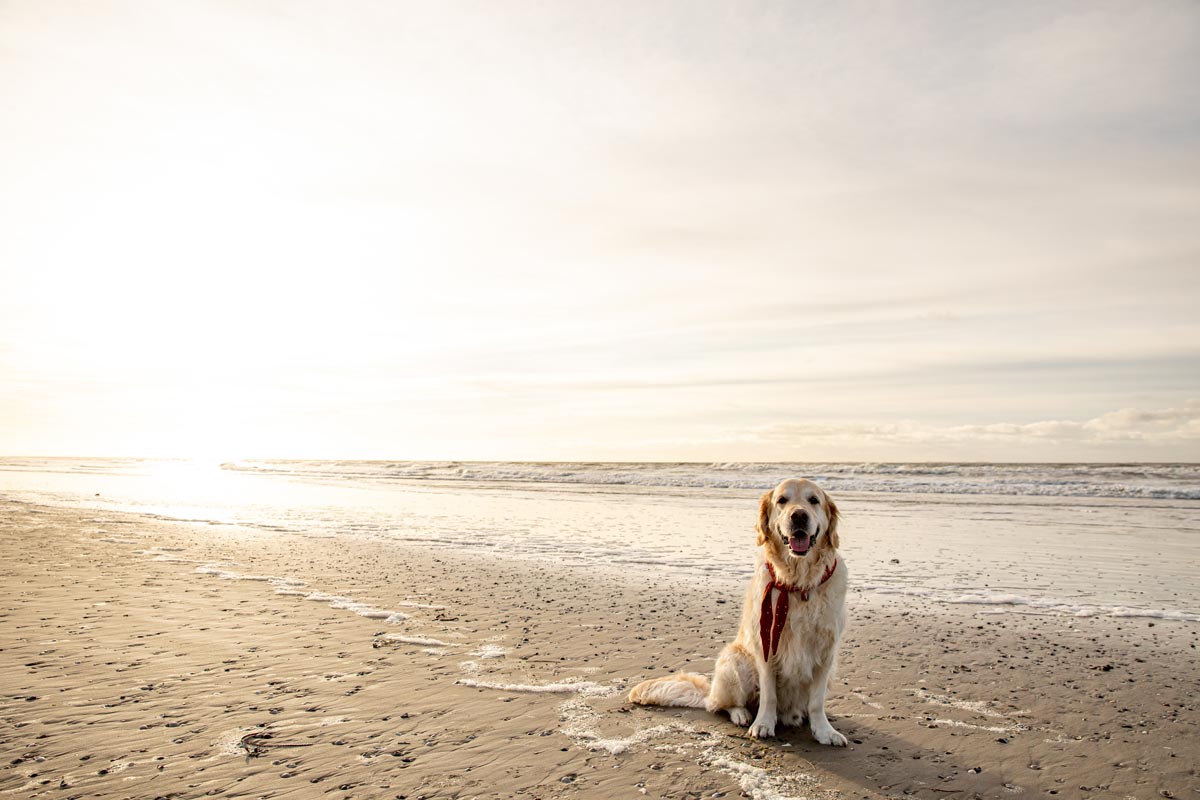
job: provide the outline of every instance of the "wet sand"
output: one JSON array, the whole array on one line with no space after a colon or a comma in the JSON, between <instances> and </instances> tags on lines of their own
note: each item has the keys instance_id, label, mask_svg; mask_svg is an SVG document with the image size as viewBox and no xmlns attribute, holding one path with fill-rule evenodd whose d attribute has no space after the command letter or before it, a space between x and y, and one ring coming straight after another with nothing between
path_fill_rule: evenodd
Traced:
<instances>
[{"instance_id":1,"label":"wet sand","mask_svg":"<svg viewBox=\"0 0 1200 800\"><path fill-rule=\"evenodd\" d=\"M741 590L730 584L675 580L655 567L618 572L427 549L415 544L151 520L137 516L3 503L0 518L0 794L16 797L705 797L1194 797L1200 794L1197 623L1013 613L978 606L936 607L917 598L850 597L850 623L828 705L832 723L853 741L846 750L821 747L803 730L758 743L726 720L694 710L646 709L625 703L625 690L639 680L681 669L704 671L736 625Z\"/></svg>"}]
</instances>

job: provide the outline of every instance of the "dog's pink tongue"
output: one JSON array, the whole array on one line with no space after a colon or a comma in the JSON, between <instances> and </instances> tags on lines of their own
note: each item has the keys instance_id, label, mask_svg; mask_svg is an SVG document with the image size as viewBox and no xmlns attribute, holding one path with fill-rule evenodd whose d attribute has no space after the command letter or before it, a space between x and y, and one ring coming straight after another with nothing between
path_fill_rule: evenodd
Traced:
<instances>
[{"instance_id":1,"label":"dog's pink tongue","mask_svg":"<svg viewBox=\"0 0 1200 800\"><path fill-rule=\"evenodd\" d=\"M809 537L797 538L793 537L788 540L789 547L792 552L799 555L807 553Z\"/></svg>"}]
</instances>

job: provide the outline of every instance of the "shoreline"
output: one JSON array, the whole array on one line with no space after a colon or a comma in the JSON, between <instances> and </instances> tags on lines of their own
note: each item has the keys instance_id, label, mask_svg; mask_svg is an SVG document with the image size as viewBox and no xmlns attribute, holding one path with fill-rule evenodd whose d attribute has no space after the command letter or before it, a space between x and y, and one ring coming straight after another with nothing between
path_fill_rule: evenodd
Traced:
<instances>
[{"instance_id":1,"label":"shoreline","mask_svg":"<svg viewBox=\"0 0 1200 800\"><path fill-rule=\"evenodd\" d=\"M281 796L330 791L335 797L690 796L814 797L1187 796L1200 790L1197 646L1200 624L1157 620L988 613L985 607L948 608L911 598L848 599L850 620L828 706L832 722L854 742L843 752L815 744L806 730L755 743L726 719L691 710L638 708L624 703L624 690L638 680L680 670L705 671L736 624L742 587L675 580L651 569L623 573L424 548L414 543L307 537L238 527L155 521L137 515L3 503L3 720L0 796ZM270 732L259 751L251 757L241 737Z\"/></svg>"}]
</instances>

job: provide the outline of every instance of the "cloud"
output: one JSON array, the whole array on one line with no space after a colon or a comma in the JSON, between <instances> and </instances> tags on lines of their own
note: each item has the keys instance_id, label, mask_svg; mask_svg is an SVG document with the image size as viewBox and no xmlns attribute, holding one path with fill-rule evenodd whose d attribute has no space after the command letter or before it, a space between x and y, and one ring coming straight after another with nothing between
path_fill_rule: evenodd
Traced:
<instances>
[{"instance_id":1,"label":"cloud","mask_svg":"<svg viewBox=\"0 0 1200 800\"><path fill-rule=\"evenodd\" d=\"M931 449L990 448L979 452L993 452L997 446L1015 453L1017 448L1054 446L1102 449L1135 444L1153 447L1194 448L1200 445L1200 399L1190 399L1178 407L1151 410L1124 408L1084 420L1045 420L1026 423L1005 422L958 425L936 425L907 420L884 423L867 422L789 423L759 426L745 429L730 438L739 442L765 448L791 447L801 451L814 446L842 445L857 450L865 448L888 449L894 447Z\"/></svg>"},{"instance_id":2,"label":"cloud","mask_svg":"<svg viewBox=\"0 0 1200 800\"><path fill-rule=\"evenodd\" d=\"M128 452L145 441L162 453L175 421L208 406L211 431L181 426L178 440L253 444L259 455L785 459L825 448L823 458L1065 458L1064 452L1128 459L1196 456L1196 410L1179 399L1200 394L1198 231L1200 139L1200 8L1191 0L1034 4L738 4L699 15L689 2L597 4L365 4L352 15L328 5L89 4L87 12L39 3L0 6L0 155L0 265L0 451Z\"/></svg>"}]
</instances>

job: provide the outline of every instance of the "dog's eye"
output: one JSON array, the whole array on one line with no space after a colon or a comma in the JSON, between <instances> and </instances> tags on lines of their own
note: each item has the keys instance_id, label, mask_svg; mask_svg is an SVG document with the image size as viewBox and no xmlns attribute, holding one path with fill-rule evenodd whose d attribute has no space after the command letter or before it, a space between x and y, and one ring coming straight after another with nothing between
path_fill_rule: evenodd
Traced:
<instances>
[{"instance_id":1,"label":"dog's eye","mask_svg":"<svg viewBox=\"0 0 1200 800\"><path fill-rule=\"evenodd\" d=\"M817 496L813 496L809 498L809 502L814 505L819 505L819 499Z\"/></svg>"},{"instance_id":2,"label":"dog's eye","mask_svg":"<svg viewBox=\"0 0 1200 800\"><path fill-rule=\"evenodd\" d=\"M775 501L779 505L785 505L788 501L786 496L781 496Z\"/></svg>"}]
</instances>

